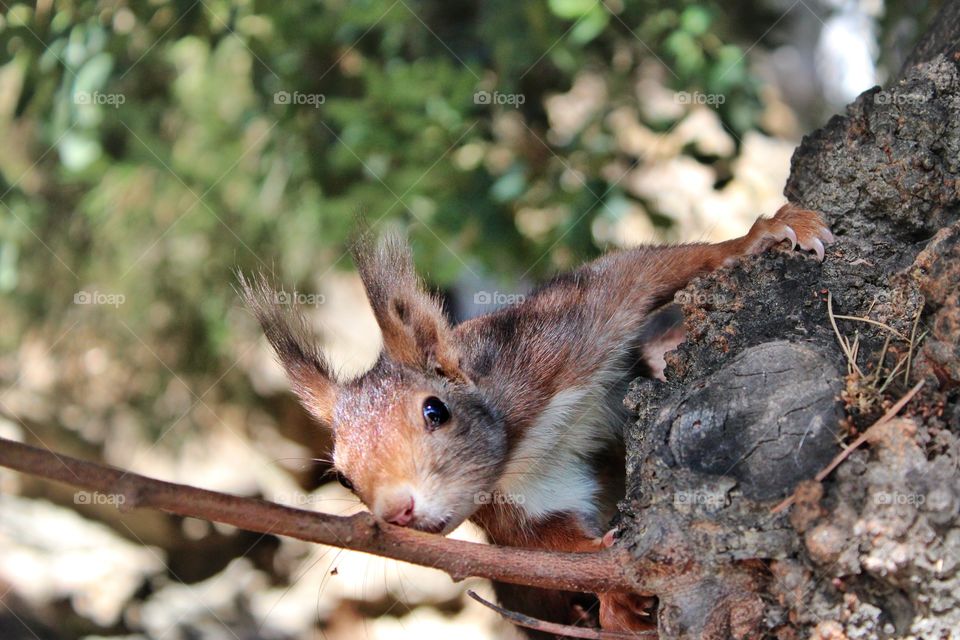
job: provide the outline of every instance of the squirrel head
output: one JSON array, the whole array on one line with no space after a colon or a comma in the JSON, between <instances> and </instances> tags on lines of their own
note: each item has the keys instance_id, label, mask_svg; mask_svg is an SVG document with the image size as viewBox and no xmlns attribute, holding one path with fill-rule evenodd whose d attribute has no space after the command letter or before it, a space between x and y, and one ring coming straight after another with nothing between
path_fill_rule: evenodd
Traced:
<instances>
[{"instance_id":1,"label":"squirrel head","mask_svg":"<svg viewBox=\"0 0 960 640\"><path fill-rule=\"evenodd\" d=\"M310 332L304 318L293 305L281 304L263 275L251 282L240 276L242 293L287 373L294 393L317 420L333 429L333 460L340 482L356 493L379 520L431 532L448 533L478 510L484 493L491 491L504 470L507 453L506 433L503 421L461 367L461 349L438 301L425 290L415 273L409 246L397 236L387 236L378 243L357 242L354 258L383 338L383 349L374 367L352 381L338 381Z\"/></svg>"}]
</instances>

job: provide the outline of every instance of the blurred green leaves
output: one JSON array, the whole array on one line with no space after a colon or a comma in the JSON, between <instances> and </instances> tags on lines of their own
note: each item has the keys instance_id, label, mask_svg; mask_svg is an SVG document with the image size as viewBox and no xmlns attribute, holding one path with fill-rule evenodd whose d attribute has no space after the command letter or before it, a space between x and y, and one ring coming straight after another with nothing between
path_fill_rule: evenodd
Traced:
<instances>
[{"instance_id":1,"label":"blurred green leaves","mask_svg":"<svg viewBox=\"0 0 960 640\"><path fill-rule=\"evenodd\" d=\"M718 111L728 127L740 132L756 125L756 88L719 2L623 3L565 0L519 3L445 3L431 0L283 3L249 0L161 1L54 0L49 3L11 5L0 23L0 134L8 146L0 161L0 290L13 294L1 303L11 309L3 347L11 348L35 318L73 318L72 293L84 287L125 294L121 329L111 335L117 346L164 345L164 362L177 373L227 368L226 319L234 306L233 270L266 270L292 289L313 291L330 270L350 267L344 253L359 213L378 229L400 226L411 234L419 266L435 286L449 285L469 271L497 278L538 277L599 252L590 225L599 215L612 218L636 201L604 167L637 162L619 151L604 120L613 108L636 103L635 70L648 61L662 66L671 90L723 91L731 97ZM567 92L587 69L601 73L608 92L573 135L555 138L545 105L547 97ZM477 92L506 96L508 102L483 104ZM83 309L87 321L109 310ZM661 130L675 122L650 122Z\"/></svg>"},{"instance_id":2,"label":"blurred green leaves","mask_svg":"<svg viewBox=\"0 0 960 640\"><path fill-rule=\"evenodd\" d=\"M557 17L567 20L574 20L575 22L569 33L570 40L577 44L586 44L601 34L610 21L610 13L603 3L595 0L549 0L550 9Z\"/></svg>"}]
</instances>

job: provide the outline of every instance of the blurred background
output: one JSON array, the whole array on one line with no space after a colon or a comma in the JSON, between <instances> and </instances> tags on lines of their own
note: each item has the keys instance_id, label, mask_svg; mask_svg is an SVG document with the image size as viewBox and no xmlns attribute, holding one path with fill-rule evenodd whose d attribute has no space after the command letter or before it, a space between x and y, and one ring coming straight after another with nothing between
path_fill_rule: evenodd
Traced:
<instances>
[{"instance_id":1,"label":"blurred background","mask_svg":"<svg viewBox=\"0 0 960 640\"><path fill-rule=\"evenodd\" d=\"M458 320L516 300L535 281L612 248L650 241L717 240L737 235L781 204L792 148L862 91L893 76L938 6L936 1L830 0L445 2L438 0L264 2L252 0L0 0L0 435L164 479L336 513L358 510L357 500L329 478L327 437L296 405L253 320L237 302L235 271L266 271L307 314L335 363L346 373L361 372L376 357L380 338L345 250L359 214L378 231L401 228L413 241L418 267ZM120 513L111 499L0 470L0 639L223 639L511 637L512 631L438 571L155 513ZM477 538L466 526L455 535Z\"/></svg>"}]
</instances>

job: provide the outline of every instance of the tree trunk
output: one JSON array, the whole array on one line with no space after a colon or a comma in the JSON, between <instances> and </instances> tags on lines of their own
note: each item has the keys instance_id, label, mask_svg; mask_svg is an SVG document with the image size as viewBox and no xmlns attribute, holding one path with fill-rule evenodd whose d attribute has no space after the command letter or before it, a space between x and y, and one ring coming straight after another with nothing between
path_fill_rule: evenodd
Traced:
<instances>
[{"instance_id":1,"label":"tree trunk","mask_svg":"<svg viewBox=\"0 0 960 640\"><path fill-rule=\"evenodd\" d=\"M873 88L803 141L794 154L785 194L792 201L824 213L838 238L822 263L788 250L753 258L727 270L699 279L679 296L689 339L668 357L667 382L636 380L626 401L641 415L628 440L628 496L622 507L621 542L638 560L654 558L685 567L682 580L658 596L661 638L779 637L796 638L955 637L960 626L960 442L960 65L960 3L946 3L933 27L911 55L900 79L886 89ZM808 480L921 380L924 385L899 414L866 433L867 446L853 452L821 483ZM773 512L775 504L793 494L793 506Z\"/></svg>"}]
</instances>

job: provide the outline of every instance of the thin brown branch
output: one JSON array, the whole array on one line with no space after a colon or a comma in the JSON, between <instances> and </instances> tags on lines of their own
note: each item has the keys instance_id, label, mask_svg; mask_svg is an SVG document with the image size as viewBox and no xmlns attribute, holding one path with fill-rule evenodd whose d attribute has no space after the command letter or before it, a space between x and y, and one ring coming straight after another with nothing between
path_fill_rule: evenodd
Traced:
<instances>
[{"instance_id":1,"label":"thin brown branch","mask_svg":"<svg viewBox=\"0 0 960 640\"><path fill-rule=\"evenodd\" d=\"M468 590L467 594L476 601L496 612L514 625L530 629L565 637L582 638L590 640L628 640L645 637L657 637L657 631L620 632L553 623L535 618L506 609L486 600L472 590Z\"/></svg>"},{"instance_id":2,"label":"thin brown branch","mask_svg":"<svg viewBox=\"0 0 960 640\"><path fill-rule=\"evenodd\" d=\"M341 517L297 509L257 499L239 497L149 478L114 468L73 458L32 446L0 438L0 466L115 497L122 509L151 508L174 514L229 524L245 530L289 537L364 552L443 570L456 580L477 576L520 585L584 592L631 591L636 588L625 571L629 564L625 550L609 549L596 553L561 553L487 545L455 540L377 522L367 513Z\"/></svg>"}]
</instances>

